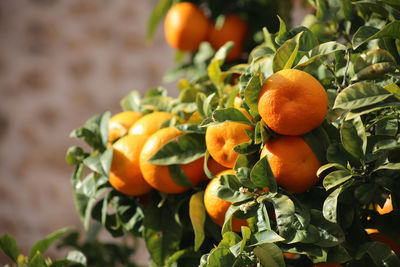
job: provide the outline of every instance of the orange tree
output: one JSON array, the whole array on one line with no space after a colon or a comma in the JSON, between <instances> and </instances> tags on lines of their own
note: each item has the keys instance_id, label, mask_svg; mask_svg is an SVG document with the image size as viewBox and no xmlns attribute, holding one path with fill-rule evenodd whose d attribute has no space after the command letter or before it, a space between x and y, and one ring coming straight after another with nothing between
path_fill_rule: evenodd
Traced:
<instances>
[{"instance_id":1,"label":"orange tree","mask_svg":"<svg viewBox=\"0 0 400 267\"><path fill-rule=\"evenodd\" d=\"M178 82L180 93L177 99L168 96L166 90L160 87L150 90L143 96L134 91L120 101L122 110L146 114L162 111L173 114L158 124L157 128L176 127L182 134L158 146L146 163L163 167L163 174L152 176L161 183L165 173L169 174L168 183L187 189L176 194L161 192L153 188L150 194L139 196L127 195L113 187L109 181L114 146L108 143L109 112L94 116L82 127L73 131L71 136L85 141L92 150L88 151L76 146L68 149L66 160L75 167L72 179L76 207L85 227L89 228L93 220L99 222L114 236L131 235L144 238L154 266L400 266L400 260L397 254L400 241L399 225L400 173L399 113L400 83L399 69L400 57L400 7L397 1L336 1L320 0L308 2L316 9L315 14L307 16L302 26L289 29L281 18L279 30L273 34L266 28L262 28L263 41L251 51L245 64L225 64L225 59L233 44L229 42L203 61L203 75L189 75ZM235 155L233 170L220 176L216 196L230 203L222 226L215 224L205 208L204 192L208 183L217 175L208 169L211 158L206 140L207 129L217 129L228 122L238 122L247 137L238 142L222 135L216 134L210 148L215 149L216 142ZM289 103L289 114L277 110L268 111L269 116L278 116L273 122L293 120L287 127L297 127L299 122L313 126L295 136L282 136L269 126L271 118L263 118L259 101L269 90L287 90L284 84L275 89L270 86L269 78L283 70L289 80L297 76L290 73L303 73L301 82L286 82L293 94L274 94L279 103ZM200 181L192 182L188 171L181 166L203 160L203 169L198 171L203 177ZM313 87L326 92L312 97L313 101L320 99L320 103L296 106L309 102L304 94L310 94L307 85L312 80ZM247 220L238 233L232 230L233 218ZM392 207L387 213L378 212L377 206L383 207L390 194ZM212 162L222 165L227 153L220 158L213 155ZM261 105L274 105L274 100L262 100ZM381 238L368 234L366 229L373 229ZM322 122L315 112L325 114ZM144 146L152 147L150 136ZM284 101L280 98L296 96Z\"/></svg>"}]
</instances>

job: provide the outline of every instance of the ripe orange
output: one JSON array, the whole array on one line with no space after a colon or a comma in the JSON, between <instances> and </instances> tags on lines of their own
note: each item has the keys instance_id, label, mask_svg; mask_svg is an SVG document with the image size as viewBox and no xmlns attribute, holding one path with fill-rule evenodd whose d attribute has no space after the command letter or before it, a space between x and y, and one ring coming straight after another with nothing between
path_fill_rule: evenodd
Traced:
<instances>
[{"instance_id":1,"label":"ripe orange","mask_svg":"<svg viewBox=\"0 0 400 267\"><path fill-rule=\"evenodd\" d=\"M211 157L210 157L207 162L207 166L210 172L215 175L219 174L219 173L228 169L227 167L223 166L217 162Z\"/></svg>"},{"instance_id":2,"label":"ripe orange","mask_svg":"<svg viewBox=\"0 0 400 267\"><path fill-rule=\"evenodd\" d=\"M149 136L153 134L157 131L158 131L161 126L165 121L173 118L174 116L173 114L166 112L154 112L144 116L138 120L133 124L129 130L128 134L131 135L144 135Z\"/></svg>"},{"instance_id":3,"label":"ripe orange","mask_svg":"<svg viewBox=\"0 0 400 267\"><path fill-rule=\"evenodd\" d=\"M400 254L400 247L392 238L377 231L375 232L369 233L369 237L370 237L372 241L385 243L387 245L397 254Z\"/></svg>"},{"instance_id":4,"label":"ripe orange","mask_svg":"<svg viewBox=\"0 0 400 267\"><path fill-rule=\"evenodd\" d=\"M225 18L224 22L221 28L217 29L214 24L211 28L208 40L212 46L216 49L218 49L224 45L227 41L233 41L235 44L227 56L226 60L230 61L235 60L239 58L241 54L243 49L243 45L248 31L247 23L243 19L237 15L233 14L228 14Z\"/></svg>"},{"instance_id":5,"label":"ripe orange","mask_svg":"<svg viewBox=\"0 0 400 267\"><path fill-rule=\"evenodd\" d=\"M318 182L317 171L321 165L318 159L303 138L299 136L282 136L284 137L275 138L266 143L261 153L261 157L267 156L270 165L277 182L289 192L292 193L300 193L306 191Z\"/></svg>"},{"instance_id":6,"label":"ripe orange","mask_svg":"<svg viewBox=\"0 0 400 267\"><path fill-rule=\"evenodd\" d=\"M307 133L321 124L325 118L327 113L328 103L327 95L324 88L314 77L307 73L296 69L286 69L275 73L265 80L258 98L258 111L265 123L274 131L283 135L299 135Z\"/></svg>"},{"instance_id":7,"label":"ripe orange","mask_svg":"<svg viewBox=\"0 0 400 267\"><path fill-rule=\"evenodd\" d=\"M315 264L311 267L341 267L343 266L339 264L329 263L318 263L316 264Z\"/></svg>"},{"instance_id":8,"label":"ripe orange","mask_svg":"<svg viewBox=\"0 0 400 267\"><path fill-rule=\"evenodd\" d=\"M109 142L111 142L124 135L128 132L128 130L132 125L134 123L141 117L142 117L142 114L132 111L125 111L116 114L110 118L109 122L108 133L108 138Z\"/></svg>"},{"instance_id":9,"label":"ripe orange","mask_svg":"<svg viewBox=\"0 0 400 267\"><path fill-rule=\"evenodd\" d=\"M190 189L177 185L169 174L168 166L157 165L147 162L161 147L173 139L185 134L172 126L167 128L164 128L158 131L149 137L147 141L144 145L140 154L140 168L145 179L151 186L159 191L169 194L175 194L183 192ZM193 186L197 185L201 180L205 178L203 167L204 158L203 157L190 163L180 165L180 166L190 181L192 182Z\"/></svg>"},{"instance_id":10,"label":"ripe orange","mask_svg":"<svg viewBox=\"0 0 400 267\"><path fill-rule=\"evenodd\" d=\"M225 214L231 205L232 203L219 198L217 195L217 191L220 184L219 180L221 175L226 174L235 174L234 170L230 169L223 172L219 174L217 178L212 179L207 186L205 190L204 199L205 208L207 212L211 218L215 223L221 227L223 226L225 219ZM241 232L241 226L246 226L248 225L246 220L237 218L232 218L232 230L236 232Z\"/></svg>"},{"instance_id":11,"label":"ripe orange","mask_svg":"<svg viewBox=\"0 0 400 267\"><path fill-rule=\"evenodd\" d=\"M134 136L126 135L113 144L113 157L110 172L109 183L117 190L125 194L135 196L143 195L151 191L151 188L144 179L140 170L139 159L140 152L147 137L145 136Z\"/></svg>"},{"instance_id":12,"label":"ripe orange","mask_svg":"<svg viewBox=\"0 0 400 267\"><path fill-rule=\"evenodd\" d=\"M238 153L237 153L232 149L237 145L251 140L246 134L245 129L252 131L254 131L250 125L243 123L227 121L227 122L222 123L214 125L208 127L206 131L206 145L209 152L215 161L224 166L229 168L233 168L238 157Z\"/></svg>"},{"instance_id":13,"label":"ripe orange","mask_svg":"<svg viewBox=\"0 0 400 267\"><path fill-rule=\"evenodd\" d=\"M200 43L207 40L208 33L210 28L208 19L198 7L192 3L188 2L181 2L181 3L174 5L167 13L164 25L164 30L166 39L170 46L178 50L192 52L196 51Z\"/></svg>"},{"instance_id":14,"label":"ripe orange","mask_svg":"<svg viewBox=\"0 0 400 267\"><path fill-rule=\"evenodd\" d=\"M376 209L379 214L382 215L389 213L392 211L393 211L393 207L391 197L391 195L389 195L389 196L384 204L385 205L381 208L378 204Z\"/></svg>"}]
</instances>

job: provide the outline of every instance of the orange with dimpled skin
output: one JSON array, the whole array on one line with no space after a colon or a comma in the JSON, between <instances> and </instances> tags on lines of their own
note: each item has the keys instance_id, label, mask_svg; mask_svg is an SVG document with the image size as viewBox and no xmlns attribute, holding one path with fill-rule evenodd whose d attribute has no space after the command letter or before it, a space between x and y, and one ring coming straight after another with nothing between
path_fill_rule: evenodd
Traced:
<instances>
[{"instance_id":1,"label":"orange with dimpled skin","mask_svg":"<svg viewBox=\"0 0 400 267\"><path fill-rule=\"evenodd\" d=\"M264 122L275 132L282 135L302 135L312 130L320 125L326 117L328 105L328 100L326 92L323 86L312 76L306 72L294 69L285 69L275 73L266 79L262 87L258 100L258 111Z\"/></svg>"},{"instance_id":2,"label":"orange with dimpled skin","mask_svg":"<svg viewBox=\"0 0 400 267\"><path fill-rule=\"evenodd\" d=\"M266 143L261 153L261 157L267 156L272 172L274 175L277 182L290 193L301 193L307 190L318 182L317 171L321 165L320 162L311 149L301 136L285 136L272 139Z\"/></svg>"}]
</instances>

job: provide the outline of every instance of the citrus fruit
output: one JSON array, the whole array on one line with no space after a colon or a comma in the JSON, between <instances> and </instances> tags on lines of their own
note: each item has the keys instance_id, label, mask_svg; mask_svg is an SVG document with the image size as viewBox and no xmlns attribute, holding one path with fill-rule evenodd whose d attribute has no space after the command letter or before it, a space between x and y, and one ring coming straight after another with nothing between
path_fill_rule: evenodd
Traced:
<instances>
[{"instance_id":1,"label":"citrus fruit","mask_svg":"<svg viewBox=\"0 0 400 267\"><path fill-rule=\"evenodd\" d=\"M321 124L325 118L327 113L328 103L327 95L324 88L314 77L307 73L296 69L286 69L277 72L267 78L263 84L258 100L258 111L264 122L275 132L284 135L299 135L307 133Z\"/></svg>"},{"instance_id":2,"label":"citrus fruit","mask_svg":"<svg viewBox=\"0 0 400 267\"><path fill-rule=\"evenodd\" d=\"M233 150L234 147L239 144L250 141L250 137L247 136L245 129L252 131L253 130L251 126L247 124L243 123L227 121L227 122L209 126L206 131L206 145L209 152L213 159L222 165L229 168L233 168L238 157L238 153Z\"/></svg>"},{"instance_id":3,"label":"citrus fruit","mask_svg":"<svg viewBox=\"0 0 400 267\"><path fill-rule=\"evenodd\" d=\"M400 254L400 248L398 244L391 238L388 236L377 231L375 232L369 233L369 237L370 237L372 241L385 243L387 245L397 254Z\"/></svg>"},{"instance_id":4,"label":"citrus fruit","mask_svg":"<svg viewBox=\"0 0 400 267\"><path fill-rule=\"evenodd\" d=\"M386 200L383 207L381 208L378 204L376 209L379 214L382 215L389 213L392 211L393 211L393 207L391 197L391 195L389 195L389 196Z\"/></svg>"},{"instance_id":5,"label":"citrus fruit","mask_svg":"<svg viewBox=\"0 0 400 267\"><path fill-rule=\"evenodd\" d=\"M210 157L207 162L207 166L209 170L212 174L216 175L223 171L227 170L228 168L222 165L217 162L211 157Z\"/></svg>"},{"instance_id":6,"label":"citrus fruit","mask_svg":"<svg viewBox=\"0 0 400 267\"><path fill-rule=\"evenodd\" d=\"M124 135L128 132L128 130L132 125L134 123L141 117L142 117L142 114L132 111L125 111L116 114L110 118L109 122L108 133L108 138L109 142L111 142Z\"/></svg>"},{"instance_id":7,"label":"citrus fruit","mask_svg":"<svg viewBox=\"0 0 400 267\"><path fill-rule=\"evenodd\" d=\"M217 191L220 184L220 179L221 175L228 174L235 174L235 170L229 169L231 170L226 170L218 174L217 178L211 179L205 190L204 197L204 202L205 208L210 217L215 223L221 227L223 226L225 219L225 215L232 203L219 198L217 195ZM236 232L241 232L241 226L247 226L247 221L243 219L236 218L232 218L232 230Z\"/></svg>"},{"instance_id":8,"label":"citrus fruit","mask_svg":"<svg viewBox=\"0 0 400 267\"><path fill-rule=\"evenodd\" d=\"M142 147L147 137L145 136L132 136L128 135L119 139L112 145L113 149L113 155L109 180L110 184L117 190L125 194L135 196L143 195L151 191L151 187L144 179L140 170L139 157Z\"/></svg>"},{"instance_id":9,"label":"citrus fruit","mask_svg":"<svg viewBox=\"0 0 400 267\"><path fill-rule=\"evenodd\" d=\"M171 47L183 51L193 52L196 51L200 43L207 40L207 36L210 28L208 19L204 14L201 9L194 4L189 2L182 2L175 5L168 11L165 19L164 28L165 36L168 43Z\"/></svg>"},{"instance_id":10,"label":"citrus fruit","mask_svg":"<svg viewBox=\"0 0 400 267\"><path fill-rule=\"evenodd\" d=\"M164 145L170 141L184 134L184 133L173 127L169 127L161 129L149 137L144 145L140 154L140 168L144 178L151 186L159 191L169 194L175 194L183 192L190 189L190 188L183 187L175 183L169 172L168 166L156 165L148 162L149 159ZM180 165L183 171L194 186L203 179L205 178L203 167L204 157L202 157L190 163Z\"/></svg>"},{"instance_id":11,"label":"citrus fruit","mask_svg":"<svg viewBox=\"0 0 400 267\"><path fill-rule=\"evenodd\" d=\"M267 156L272 171L277 182L290 193L300 193L306 191L318 182L317 171L321 165L320 162L311 149L301 136L282 136L284 137L274 138L267 142L263 148L261 153L261 157Z\"/></svg>"},{"instance_id":12,"label":"citrus fruit","mask_svg":"<svg viewBox=\"0 0 400 267\"><path fill-rule=\"evenodd\" d=\"M247 24L241 17L235 14L230 14L226 15L225 19L221 28L217 28L215 24L211 27L208 39L210 43L216 50L223 46L226 42L231 41L235 43L233 47L225 59L229 61L235 60L239 58L242 52L243 48L243 44L245 40L247 33L248 29Z\"/></svg>"},{"instance_id":13,"label":"citrus fruit","mask_svg":"<svg viewBox=\"0 0 400 267\"><path fill-rule=\"evenodd\" d=\"M158 131L161 126L165 121L173 118L174 116L173 114L166 112L154 112L144 116L138 120L133 124L129 130L128 134L131 135L144 135L149 136L153 134L157 131Z\"/></svg>"},{"instance_id":14,"label":"citrus fruit","mask_svg":"<svg viewBox=\"0 0 400 267\"><path fill-rule=\"evenodd\" d=\"M339 264L329 263L318 263L316 264L315 264L311 267L341 267L343 266Z\"/></svg>"}]
</instances>

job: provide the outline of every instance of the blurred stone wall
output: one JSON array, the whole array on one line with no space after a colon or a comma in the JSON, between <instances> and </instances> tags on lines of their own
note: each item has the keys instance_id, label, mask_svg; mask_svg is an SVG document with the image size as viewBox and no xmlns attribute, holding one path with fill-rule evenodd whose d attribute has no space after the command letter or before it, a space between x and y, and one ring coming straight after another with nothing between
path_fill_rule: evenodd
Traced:
<instances>
[{"instance_id":1,"label":"blurred stone wall","mask_svg":"<svg viewBox=\"0 0 400 267\"><path fill-rule=\"evenodd\" d=\"M165 43L160 24L153 45L148 45L145 40L147 19L156 0L0 0L0 7L0 235L7 233L15 236L22 252L26 254L35 241L62 227L72 225L81 227L73 202L70 178L73 168L65 163L65 152L70 145L82 144L68 137L71 130L80 126L92 115L109 110L114 113L119 111L119 100L132 90L144 91L162 84L162 76L173 63L173 52ZM169 85L170 94L177 95L174 86ZM4 259L0 254L0 266Z\"/></svg>"}]
</instances>

